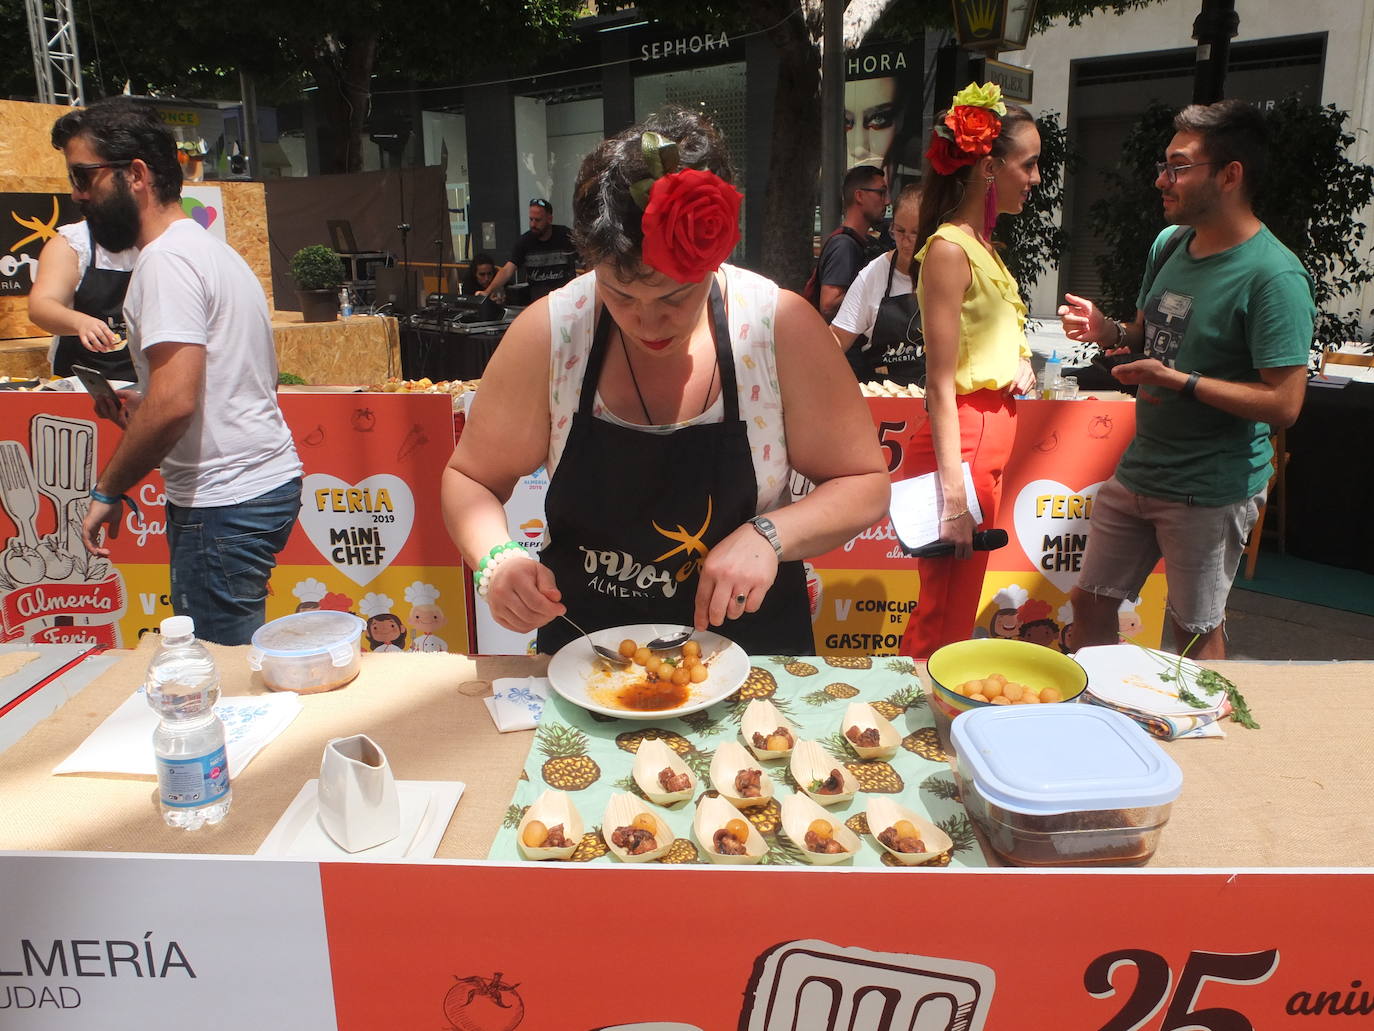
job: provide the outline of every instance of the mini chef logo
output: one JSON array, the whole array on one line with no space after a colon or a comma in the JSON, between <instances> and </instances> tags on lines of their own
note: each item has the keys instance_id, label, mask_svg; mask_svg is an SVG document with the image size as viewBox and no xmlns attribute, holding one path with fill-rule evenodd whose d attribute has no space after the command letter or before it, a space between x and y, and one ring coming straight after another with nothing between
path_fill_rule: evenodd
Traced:
<instances>
[{"instance_id":1,"label":"mini chef logo","mask_svg":"<svg viewBox=\"0 0 1374 1031\"><path fill-rule=\"evenodd\" d=\"M304 480L304 498L300 518L301 524L313 545L332 566L360 586L366 586L390 565L409 537L413 525L415 508L413 493L405 482L392 474L376 474L353 484L326 474L310 474Z\"/></svg>"},{"instance_id":2,"label":"mini chef logo","mask_svg":"<svg viewBox=\"0 0 1374 1031\"><path fill-rule=\"evenodd\" d=\"M694 533L679 523L674 529L667 529L650 520L654 530L673 545L649 562L639 562L630 552L581 548L585 571L592 576L587 587L598 592L619 597L646 597L656 590L665 598L673 598L679 585L696 573L709 550L705 542L712 521L713 501L709 494L706 499L706 514L700 526ZM684 560L673 569L670 562L681 555Z\"/></svg>"},{"instance_id":3,"label":"mini chef logo","mask_svg":"<svg viewBox=\"0 0 1374 1031\"><path fill-rule=\"evenodd\" d=\"M197 975L185 952L176 940L156 942L150 930L139 940L95 939L55 939L48 941L25 939L0 945L0 1010L71 1010L82 1006L81 986L89 989L90 985L54 984L55 980L102 978L160 978L183 977L196 980Z\"/></svg>"}]
</instances>

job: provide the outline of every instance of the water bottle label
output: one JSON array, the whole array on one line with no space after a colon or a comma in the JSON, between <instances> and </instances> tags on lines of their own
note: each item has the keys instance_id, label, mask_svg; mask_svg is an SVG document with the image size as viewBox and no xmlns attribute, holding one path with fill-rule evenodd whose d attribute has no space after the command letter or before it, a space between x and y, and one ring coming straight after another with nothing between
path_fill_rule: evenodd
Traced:
<instances>
[{"instance_id":1,"label":"water bottle label","mask_svg":"<svg viewBox=\"0 0 1374 1031\"><path fill-rule=\"evenodd\" d=\"M173 808L197 808L215 803L227 793L230 786L225 748L222 746L213 752L200 757L168 759L157 757L157 765L161 803Z\"/></svg>"}]
</instances>

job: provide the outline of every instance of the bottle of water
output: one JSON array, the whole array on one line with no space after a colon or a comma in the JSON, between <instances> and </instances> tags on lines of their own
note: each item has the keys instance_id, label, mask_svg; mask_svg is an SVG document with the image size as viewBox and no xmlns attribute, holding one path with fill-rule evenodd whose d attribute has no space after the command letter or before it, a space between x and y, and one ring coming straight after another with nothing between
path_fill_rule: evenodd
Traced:
<instances>
[{"instance_id":1,"label":"bottle of water","mask_svg":"<svg viewBox=\"0 0 1374 1031\"><path fill-rule=\"evenodd\" d=\"M1055 399L1062 368L1062 364L1057 355L1057 351L1053 351L1049 359L1047 359L1041 372L1038 387L1040 398L1049 400Z\"/></svg>"},{"instance_id":2,"label":"bottle of water","mask_svg":"<svg viewBox=\"0 0 1374 1031\"><path fill-rule=\"evenodd\" d=\"M339 294L340 310L342 318L346 320L353 315L353 305L350 293L347 288L341 288Z\"/></svg>"},{"instance_id":3,"label":"bottle of water","mask_svg":"<svg viewBox=\"0 0 1374 1031\"><path fill-rule=\"evenodd\" d=\"M145 687L148 702L161 720L153 736L159 787L159 807L167 825L189 830L220 822L228 812L232 795L228 772L224 727L213 707L220 694L219 680L212 656L194 636L194 621L188 616L172 616L161 621L162 642L149 665Z\"/></svg>"}]
</instances>

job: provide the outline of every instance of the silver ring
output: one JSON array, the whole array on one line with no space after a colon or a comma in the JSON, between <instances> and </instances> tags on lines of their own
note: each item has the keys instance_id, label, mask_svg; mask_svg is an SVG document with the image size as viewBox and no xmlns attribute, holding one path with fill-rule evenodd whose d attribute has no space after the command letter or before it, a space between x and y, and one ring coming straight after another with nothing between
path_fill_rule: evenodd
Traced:
<instances>
[{"instance_id":1,"label":"silver ring","mask_svg":"<svg viewBox=\"0 0 1374 1031\"><path fill-rule=\"evenodd\" d=\"M744 605L747 601L747 596L744 594L739 594L735 596L735 602L740 605Z\"/></svg>"}]
</instances>

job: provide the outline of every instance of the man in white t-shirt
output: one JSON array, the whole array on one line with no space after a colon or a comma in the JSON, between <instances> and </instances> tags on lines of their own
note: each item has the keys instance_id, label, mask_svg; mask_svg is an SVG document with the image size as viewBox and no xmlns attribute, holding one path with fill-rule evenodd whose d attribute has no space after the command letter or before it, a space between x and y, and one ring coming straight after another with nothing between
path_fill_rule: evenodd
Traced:
<instances>
[{"instance_id":1,"label":"man in white t-shirt","mask_svg":"<svg viewBox=\"0 0 1374 1031\"><path fill-rule=\"evenodd\" d=\"M185 215L180 204L181 176L173 138L149 105L118 96L63 116L53 126L52 143L66 155L74 200L89 223L97 243L110 250L140 247L123 308L140 389L119 392L120 403L97 401L97 412L126 430L111 459L98 477L83 525L84 544L92 554L108 555L99 538L102 525L116 537L128 490L159 464L165 486L173 611L194 617L198 637L224 644L246 644L264 620L268 578L300 512L301 464L276 399L277 366L265 294L244 259Z\"/></svg>"}]
</instances>

